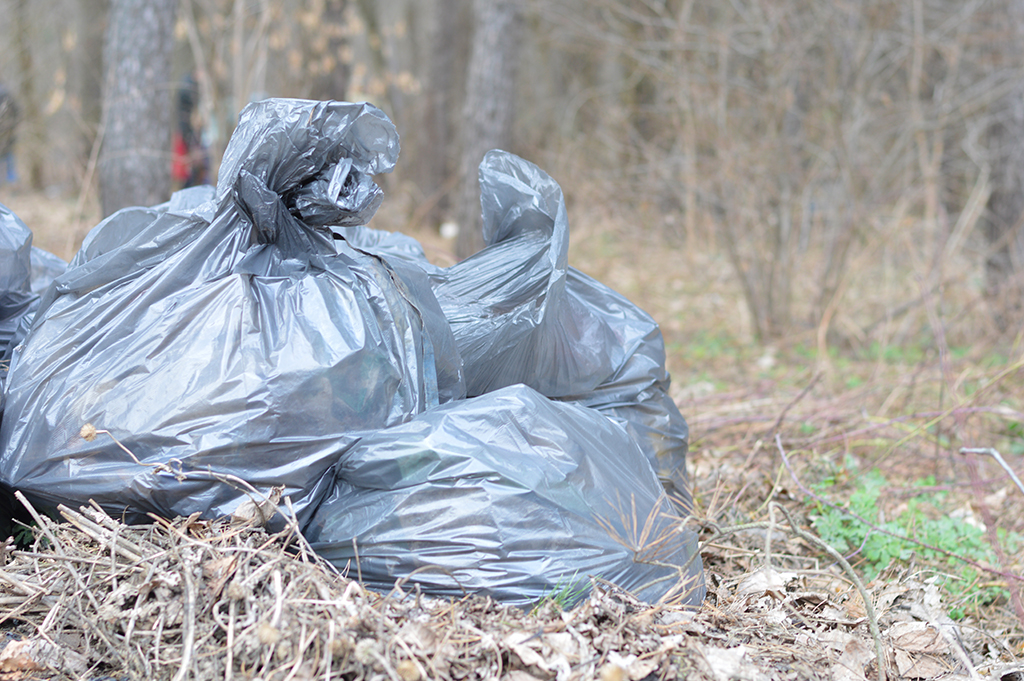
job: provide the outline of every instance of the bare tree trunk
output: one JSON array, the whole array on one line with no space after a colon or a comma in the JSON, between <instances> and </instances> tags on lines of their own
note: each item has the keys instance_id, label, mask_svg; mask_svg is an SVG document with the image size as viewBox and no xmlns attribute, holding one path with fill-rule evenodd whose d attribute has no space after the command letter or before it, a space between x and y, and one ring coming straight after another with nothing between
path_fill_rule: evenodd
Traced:
<instances>
[{"instance_id":1,"label":"bare tree trunk","mask_svg":"<svg viewBox=\"0 0 1024 681\"><path fill-rule=\"evenodd\" d=\"M18 0L15 8L16 42L18 51L21 74L20 96L22 109L21 116L22 126L24 130L22 147L26 149L26 155L28 159L28 180L31 187L37 190L43 189L43 150L45 146L45 130L39 107L38 95L35 89L36 79L32 51L32 37L28 15L29 9L29 0Z\"/></svg>"},{"instance_id":2,"label":"bare tree trunk","mask_svg":"<svg viewBox=\"0 0 1024 681\"><path fill-rule=\"evenodd\" d=\"M394 51L389 46L390 37L387 23L389 18L389 7L385 4L369 0L357 0L356 6L365 25L373 71L380 76L390 73L394 74L398 72ZM396 125L401 129L404 121L404 97L400 88L393 83L387 83L385 89L387 101L385 108Z\"/></svg>"},{"instance_id":3,"label":"bare tree trunk","mask_svg":"<svg viewBox=\"0 0 1024 681\"><path fill-rule=\"evenodd\" d=\"M474 0L474 30L463 113L462 150L460 168L461 184L457 209L459 229L455 252L459 258L466 258L483 247L477 169L485 153L492 148L508 148L511 144L516 69L522 21L521 11L518 0Z\"/></svg>"},{"instance_id":4,"label":"bare tree trunk","mask_svg":"<svg viewBox=\"0 0 1024 681\"><path fill-rule=\"evenodd\" d=\"M99 163L101 206L104 217L126 206L157 204L168 198L171 185L169 152L171 145L172 107L171 57L177 0L114 0L111 7L104 52L105 72L103 106L104 141Z\"/></svg>"},{"instance_id":5,"label":"bare tree trunk","mask_svg":"<svg viewBox=\"0 0 1024 681\"><path fill-rule=\"evenodd\" d=\"M318 100L344 100L348 90L352 64L341 59L347 40L344 33L345 14L349 0L325 0L322 18L322 29L327 33L326 46L326 54L314 55L325 62L325 69L312 78L311 91L311 98Z\"/></svg>"},{"instance_id":6,"label":"bare tree trunk","mask_svg":"<svg viewBox=\"0 0 1024 681\"><path fill-rule=\"evenodd\" d=\"M458 156L455 150L455 122L461 111L461 92L466 80L465 74L469 55L469 41L467 37L471 32L468 21L464 23L470 3L466 0L438 0L434 30L430 39L426 97L421 152L419 156L418 180L427 204L423 219L435 227L451 216L452 179L458 171Z\"/></svg>"},{"instance_id":7,"label":"bare tree trunk","mask_svg":"<svg viewBox=\"0 0 1024 681\"><path fill-rule=\"evenodd\" d=\"M103 78L103 45L104 29L109 8L109 0L78 0L75 5L74 21L76 38L70 69L69 82L72 89L73 105L80 127L78 151L81 165L86 166L101 123Z\"/></svg>"},{"instance_id":8,"label":"bare tree trunk","mask_svg":"<svg viewBox=\"0 0 1024 681\"><path fill-rule=\"evenodd\" d=\"M992 176L993 189L988 201L988 216L983 225L983 232L989 248L985 263L987 294L992 305L994 320L1001 331L1013 330L1022 321L1021 309L1024 304L1024 76L1018 75L1018 85L998 102L994 121L989 131L989 147L994 153ZM1013 26L1014 53L1024 57L1024 0L1009 0L1010 20Z\"/></svg>"}]
</instances>

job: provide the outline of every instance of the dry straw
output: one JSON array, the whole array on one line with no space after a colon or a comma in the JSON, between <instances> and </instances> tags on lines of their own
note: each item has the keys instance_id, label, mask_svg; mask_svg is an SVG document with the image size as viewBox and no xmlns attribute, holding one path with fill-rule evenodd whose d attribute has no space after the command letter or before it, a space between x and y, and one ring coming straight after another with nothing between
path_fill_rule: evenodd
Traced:
<instances>
[{"instance_id":1,"label":"dry straw","mask_svg":"<svg viewBox=\"0 0 1024 681\"><path fill-rule=\"evenodd\" d=\"M709 597L698 613L667 604L647 605L602 580L591 578L592 594L569 612L550 599L529 612L474 596L451 600L425 598L411 582L397 584L388 595L370 592L317 557L293 525L273 535L255 524L186 518L128 527L92 507L60 508L61 523L40 514L21 498L38 525L31 550L4 549L0 569L0 622L12 632L0 654L0 671L20 679L34 673L69 679L90 679L105 676L156 679L370 679L386 681L501 679L508 681L594 679L605 681L675 678L728 679L926 678L939 672L975 678L1014 662L1014 652L1003 647L997 635L949 622L937 607L937 587L916 574L898 573L868 585L857 585L839 568L819 565L816 541L773 501L768 521L736 527L705 527L702 553L708 569ZM775 510L781 510L786 524L775 522Z\"/></svg>"}]
</instances>

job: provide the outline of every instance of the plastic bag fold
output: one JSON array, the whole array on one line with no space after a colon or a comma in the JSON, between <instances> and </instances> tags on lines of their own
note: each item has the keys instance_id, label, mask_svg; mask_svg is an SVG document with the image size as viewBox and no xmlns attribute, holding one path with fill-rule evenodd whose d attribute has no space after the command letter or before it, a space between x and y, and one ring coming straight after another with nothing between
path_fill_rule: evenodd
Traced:
<instances>
[{"instance_id":1,"label":"plastic bag fold","mask_svg":"<svg viewBox=\"0 0 1024 681\"><path fill-rule=\"evenodd\" d=\"M684 528L640 449L623 428L594 410L547 399L529 387L518 385L438 407L398 426L367 435L341 457L334 471L334 486L312 518L305 534L316 551L332 562L358 572L366 585L387 591L397 580L412 577L425 593L454 597L477 592L526 607L566 587L577 599L589 592L589 575L605 578L649 601L665 600L693 605L703 600L705 588L694 532Z\"/></svg>"}]
</instances>

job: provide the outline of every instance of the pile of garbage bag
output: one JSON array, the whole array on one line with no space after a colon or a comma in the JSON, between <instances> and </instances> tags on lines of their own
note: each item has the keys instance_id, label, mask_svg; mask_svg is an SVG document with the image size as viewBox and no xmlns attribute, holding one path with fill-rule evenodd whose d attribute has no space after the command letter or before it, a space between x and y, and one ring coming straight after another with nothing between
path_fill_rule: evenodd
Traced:
<instances>
[{"instance_id":1,"label":"pile of garbage bag","mask_svg":"<svg viewBox=\"0 0 1024 681\"><path fill-rule=\"evenodd\" d=\"M383 197L372 176L393 169L399 154L399 136L385 114L369 104L270 99L246 107L224 156L216 186L185 189L160 206L124 209L95 226L68 267L39 296L21 338L11 333L4 419L0 423L0 482L44 508L94 501L112 516L143 522L148 514L228 516L254 501L279 500L319 553L342 568L354 566L366 584L388 590L399 579L413 579L425 593L454 596L473 591L525 606L572 582L586 593L591 576L614 582L648 599L699 604L705 588L695 534L683 524L691 504L685 472L687 425L670 398L661 331L650 317L606 286L567 266L568 225L559 185L536 166L505 152L491 151L480 166L485 249L449 269L433 266L415 239L366 227Z\"/></svg>"}]
</instances>

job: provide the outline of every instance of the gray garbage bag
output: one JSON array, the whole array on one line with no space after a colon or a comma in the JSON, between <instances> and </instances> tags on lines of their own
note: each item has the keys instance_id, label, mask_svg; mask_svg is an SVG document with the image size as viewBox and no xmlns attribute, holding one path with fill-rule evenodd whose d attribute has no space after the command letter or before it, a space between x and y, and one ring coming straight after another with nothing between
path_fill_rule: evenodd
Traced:
<instances>
[{"instance_id":1,"label":"gray garbage bag","mask_svg":"<svg viewBox=\"0 0 1024 681\"><path fill-rule=\"evenodd\" d=\"M31 319L40 299L32 290L31 246L32 234L25 224L7 207L0 203L0 420L5 410L5 385L13 347L19 339L19 328Z\"/></svg>"},{"instance_id":2,"label":"gray garbage bag","mask_svg":"<svg viewBox=\"0 0 1024 681\"><path fill-rule=\"evenodd\" d=\"M9 208L0 203L0 423L2 423L6 405L5 388L8 371L14 346L24 338L39 302L38 294L66 265L63 261L47 252L32 246L32 232ZM12 495L12 491L0 482L0 542L15 533L14 519L27 520L24 510Z\"/></svg>"},{"instance_id":3,"label":"gray garbage bag","mask_svg":"<svg viewBox=\"0 0 1024 681\"><path fill-rule=\"evenodd\" d=\"M31 267L32 233L14 213L4 205L0 203L0 356L2 356L10 343L21 320L35 305L38 301L31 288L32 271Z\"/></svg>"},{"instance_id":4,"label":"gray garbage bag","mask_svg":"<svg viewBox=\"0 0 1024 681\"><path fill-rule=\"evenodd\" d=\"M458 597L466 593L481 593L509 603L528 605L564 588L580 597L588 593L590 575L608 579L651 603L663 598L694 605L702 601L706 589L695 534L684 527L635 441L617 424L594 410L549 399L522 384L440 406L403 424L367 435L338 459L333 489L315 512L305 532L315 551L375 589L389 590L398 579L410 578L427 594Z\"/></svg>"},{"instance_id":5,"label":"gray garbage bag","mask_svg":"<svg viewBox=\"0 0 1024 681\"><path fill-rule=\"evenodd\" d=\"M40 248L33 246L30 253L30 290L35 294L40 295L55 279L66 271L67 263L59 257Z\"/></svg>"},{"instance_id":6,"label":"gray garbage bag","mask_svg":"<svg viewBox=\"0 0 1024 681\"><path fill-rule=\"evenodd\" d=\"M32 245L30 251L30 266L29 289L31 297L25 299L29 303L24 308L19 320L10 320L12 325L4 331L0 332L0 336L5 336L7 341L6 349L0 348L0 414L3 410L2 386L14 347L26 337L34 317L35 310L38 305L38 297L48 288L55 278L66 270L68 264L56 255ZM13 334L7 338L7 332L12 330Z\"/></svg>"},{"instance_id":7,"label":"gray garbage bag","mask_svg":"<svg viewBox=\"0 0 1024 681\"><path fill-rule=\"evenodd\" d=\"M30 257L32 234L26 225L6 206L0 203L0 291L16 291L28 290L31 274Z\"/></svg>"},{"instance_id":8,"label":"gray garbage bag","mask_svg":"<svg viewBox=\"0 0 1024 681\"><path fill-rule=\"evenodd\" d=\"M57 256L45 250L32 246L29 255L30 266L29 287L29 294L19 291L8 291L0 293L0 336L0 417L2 417L5 403L4 388L7 373L15 346L27 336L39 301L39 294L46 290L55 278L66 270L67 263Z\"/></svg>"},{"instance_id":9,"label":"gray garbage bag","mask_svg":"<svg viewBox=\"0 0 1024 681\"><path fill-rule=\"evenodd\" d=\"M31 333L13 359L8 385L9 415L0 428L0 480L44 506L95 500L109 513L137 520L144 514L217 516L229 514L251 495L269 495L276 487L292 499L301 523L328 485L324 475L340 453L365 433L401 423L463 392L454 341L425 279L405 279L381 259L338 243L320 223L331 209L337 224L368 219L380 200L371 174L390 171L398 156L398 135L383 112L367 104L267 99L245 108L225 154L216 190L193 190L157 207L123 209L93 229L68 268L44 294Z\"/></svg>"},{"instance_id":10,"label":"gray garbage bag","mask_svg":"<svg viewBox=\"0 0 1024 681\"><path fill-rule=\"evenodd\" d=\"M426 272L432 272L438 269L430 263L421 244L414 238L399 232L393 232L365 227L339 227L332 228L337 237L344 239L352 247L371 253L377 254L391 261L398 258L407 262Z\"/></svg>"},{"instance_id":11,"label":"gray garbage bag","mask_svg":"<svg viewBox=\"0 0 1024 681\"><path fill-rule=\"evenodd\" d=\"M621 420L643 449L671 494L683 509L691 508L685 465L688 437L687 423L668 394L670 380L665 365L664 341L656 321L617 292L568 265L568 219L560 186L537 166L506 152L495 150L487 153L479 169L485 249L445 270L430 270L436 296L450 323L464 364L468 395L478 395L517 383L529 385L548 397L578 402Z\"/></svg>"}]
</instances>

